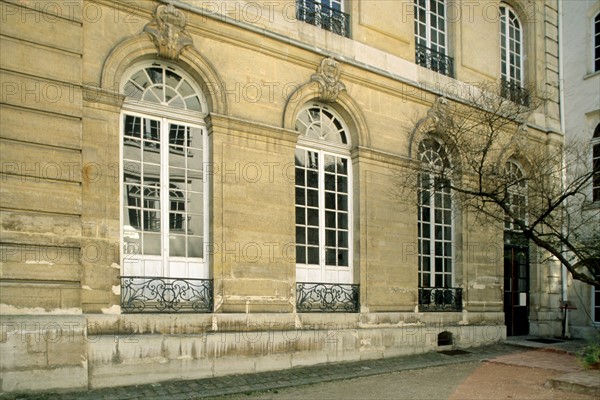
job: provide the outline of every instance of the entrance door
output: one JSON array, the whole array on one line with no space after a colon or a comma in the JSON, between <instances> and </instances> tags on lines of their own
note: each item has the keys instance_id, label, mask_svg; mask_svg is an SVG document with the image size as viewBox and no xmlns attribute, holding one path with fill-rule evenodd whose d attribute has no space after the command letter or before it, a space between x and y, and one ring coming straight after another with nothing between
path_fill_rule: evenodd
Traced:
<instances>
[{"instance_id":1,"label":"entrance door","mask_svg":"<svg viewBox=\"0 0 600 400\"><path fill-rule=\"evenodd\" d=\"M529 332L528 311L529 295L529 253L527 245L505 244L504 251L504 301L505 323L507 327L507 336L527 335Z\"/></svg>"}]
</instances>

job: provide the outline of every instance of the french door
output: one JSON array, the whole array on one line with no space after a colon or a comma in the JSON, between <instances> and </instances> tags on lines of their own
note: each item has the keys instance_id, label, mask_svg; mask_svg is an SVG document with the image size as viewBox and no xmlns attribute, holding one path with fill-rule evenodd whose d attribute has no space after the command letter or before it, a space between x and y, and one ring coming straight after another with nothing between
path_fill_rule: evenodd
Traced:
<instances>
[{"instance_id":1,"label":"french door","mask_svg":"<svg viewBox=\"0 0 600 400\"><path fill-rule=\"evenodd\" d=\"M529 332L529 317L528 313L529 309L529 250L527 244L505 244L504 251L504 301L505 323L507 327L507 335L512 336L527 335Z\"/></svg>"},{"instance_id":2,"label":"french door","mask_svg":"<svg viewBox=\"0 0 600 400\"><path fill-rule=\"evenodd\" d=\"M209 278L209 273L205 249L208 222L207 203L206 148L207 138L205 127L184 121L128 112L122 115L122 200L123 275L149 277Z\"/></svg>"}]
</instances>

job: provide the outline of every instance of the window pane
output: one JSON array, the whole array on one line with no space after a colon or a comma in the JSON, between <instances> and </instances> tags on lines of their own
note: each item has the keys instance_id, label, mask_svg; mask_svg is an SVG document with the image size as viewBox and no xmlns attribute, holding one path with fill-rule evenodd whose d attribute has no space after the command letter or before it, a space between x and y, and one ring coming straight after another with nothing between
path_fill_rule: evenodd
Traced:
<instances>
[{"instance_id":1,"label":"window pane","mask_svg":"<svg viewBox=\"0 0 600 400\"><path fill-rule=\"evenodd\" d=\"M304 225L306 222L305 218L306 214L305 209L302 207L296 207L296 224Z\"/></svg>"},{"instance_id":2,"label":"window pane","mask_svg":"<svg viewBox=\"0 0 600 400\"><path fill-rule=\"evenodd\" d=\"M326 265L334 266L337 265L337 253L335 249L327 249L326 252Z\"/></svg>"},{"instance_id":3,"label":"window pane","mask_svg":"<svg viewBox=\"0 0 600 400\"><path fill-rule=\"evenodd\" d=\"M188 257L203 258L204 254L203 243L203 238L199 236L188 236L187 238L188 242L187 247L188 245Z\"/></svg>"},{"instance_id":4,"label":"window pane","mask_svg":"<svg viewBox=\"0 0 600 400\"><path fill-rule=\"evenodd\" d=\"M307 243L309 244L318 245L319 243L319 230L315 228L307 228Z\"/></svg>"},{"instance_id":5,"label":"window pane","mask_svg":"<svg viewBox=\"0 0 600 400\"><path fill-rule=\"evenodd\" d=\"M169 240L169 251L171 256L175 256L184 257L186 256L186 237L182 235L170 235Z\"/></svg>"},{"instance_id":6,"label":"window pane","mask_svg":"<svg viewBox=\"0 0 600 400\"><path fill-rule=\"evenodd\" d=\"M296 196L295 194L296 200L296 204L299 205L305 205L305 200L306 202L305 195L305 190L302 188L298 188L297 186L296 191Z\"/></svg>"},{"instance_id":7,"label":"window pane","mask_svg":"<svg viewBox=\"0 0 600 400\"><path fill-rule=\"evenodd\" d=\"M327 192L325 195L325 208L328 209L336 209L336 198L335 193Z\"/></svg>"},{"instance_id":8,"label":"window pane","mask_svg":"<svg viewBox=\"0 0 600 400\"><path fill-rule=\"evenodd\" d=\"M296 228L296 243L302 244L306 244L306 228L298 226Z\"/></svg>"},{"instance_id":9,"label":"window pane","mask_svg":"<svg viewBox=\"0 0 600 400\"><path fill-rule=\"evenodd\" d=\"M150 233L143 233L143 255L161 255L161 241L160 234Z\"/></svg>"},{"instance_id":10,"label":"window pane","mask_svg":"<svg viewBox=\"0 0 600 400\"><path fill-rule=\"evenodd\" d=\"M327 211L325 214L325 226L328 228L335 228L336 226L336 214L335 212Z\"/></svg>"},{"instance_id":11,"label":"window pane","mask_svg":"<svg viewBox=\"0 0 600 400\"><path fill-rule=\"evenodd\" d=\"M317 247L308 247L308 264L319 264L319 248Z\"/></svg>"},{"instance_id":12,"label":"window pane","mask_svg":"<svg viewBox=\"0 0 600 400\"><path fill-rule=\"evenodd\" d=\"M326 242L326 246L332 246L332 247L336 246L337 242L336 237L336 231L334 230L326 230L325 232Z\"/></svg>"},{"instance_id":13,"label":"window pane","mask_svg":"<svg viewBox=\"0 0 600 400\"><path fill-rule=\"evenodd\" d=\"M307 201L306 203L308 206L317 207L319 206L318 195L318 191L316 190L308 190L306 191L307 197Z\"/></svg>"},{"instance_id":14,"label":"window pane","mask_svg":"<svg viewBox=\"0 0 600 400\"><path fill-rule=\"evenodd\" d=\"M338 245L343 248L349 247L348 246L348 232L343 231L339 231L338 234Z\"/></svg>"},{"instance_id":15,"label":"window pane","mask_svg":"<svg viewBox=\"0 0 600 400\"><path fill-rule=\"evenodd\" d=\"M338 216L338 228L341 229L348 229L348 214L343 213L339 213Z\"/></svg>"},{"instance_id":16,"label":"window pane","mask_svg":"<svg viewBox=\"0 0 600 400\"><path fill-rule=\"evenodd\" d=\"M296 262L302 264L306 263L306 246L296 245Z\"/></svg>"},{"instance_id":17,"label":"window pane","mask_svg":"<svg viewBox=\"0 0 600 400\"><path fill-rule=\"evenodd\" d=\"M349 254L347 250L339 250L338 253L338 266L342 266L346 267L349 266L349 260L348 256Z\"/></svg>"},{"instance_id":18,"label":"window pane","mask_svg":"<svg viewBox=\"0 0 600 400\"><path fill-rule=\"evenodd\" d=\"M338 210L343 211L348 211L348 196L343 194L338 194L337 198L338 202Z\"/></svg>"}]
</instances>

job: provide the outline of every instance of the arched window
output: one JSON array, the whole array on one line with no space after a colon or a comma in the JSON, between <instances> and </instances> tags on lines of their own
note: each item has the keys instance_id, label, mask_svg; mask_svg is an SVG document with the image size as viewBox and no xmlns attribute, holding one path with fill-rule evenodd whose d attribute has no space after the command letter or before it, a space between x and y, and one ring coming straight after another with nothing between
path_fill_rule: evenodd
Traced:
<instances>
[{"instance_id":1,"label":"arched window","mask_svg":"<svg viewBox=\"0 0 600 400\"><path fill-rule=\"evenodd\" d=\"M501 76L503 81L521 87L523 86L524 78L524 70L523 65L524 57L522 25L514 10L506 5L501 5L499 10L500 12L500 41L501 63Z\"/></svg>"},{"instance_id":2,"label":"arched window","mask_svg":"<svg viewBox=\"0 0 600 400\"><path fill-rule=\"evenodd\" d=\"M299 114L296 123L296 129L301 133L295 155L296 229L297 282L352 283L352 198L351 194L352 168L349 156L350 138L348 129L342 118L329 106L313 103L304 108Z\"/></svg>"},{"instance_id":3,"label":"arched window","mask_svg":"<svg viewBox=\"0 0 600 400\"><path fill-rule=\"evenodd\" d=\"M499 9L500 15L500 48L501 70L501 88L500 95L505 98L513 102L521 105L528 106L530 102L530 97L529 92L525 87L524 60L524 45L525 45L523 29L522 25L515 11L506 5L501 5Z\"/></svg>"},{"instance_id":4,"label":"arched window","mask_svg":"<svg viewBox=\"0 0 600 400\"><path fill-rule=\"evenodd\" d=\"M208 224L207 177L204 168L207 161L207 137L204 119L207 111L206 101L201 90L183 70L171 65L159 63L147 63L133 68L126 72L121 91L126 95L122 116L122 158L123 210L122 217L124 250L123 275L190 278L208 278L208 268L204 248L208 235Z\"/></svg>"},{"instance_id":5,"label":"arched window","mask_svg":"<svg viewBox=\"0 0 600 400\"><path fill-rule=\"evenodd\" d=\"M431 139L426 139L419 144L419 159L424 165L424 170L419 177L418 240L418 266L419 276L418 283L420 288L447 288L453 286L453 240L452 201L449 181L442 177L442 171L449 166L447 154L444 147L436 141Z\"/></svg>"},{"instance_id":6,"label":"arched window","mask_svg":"<svg viewBox=\"0 0 600 400\"><path fill-rule=\"evenodd\" d=\"M505 231L519 232L521 229L514 219L525 222L526 222L527 215L526 211L527 205L527 182L522 169L515 161L508 161L505 165L506 189L506 197L507 203L515 217L516 218L512 218L507 215L505 217Z\"/></svg>"}]
</instances>

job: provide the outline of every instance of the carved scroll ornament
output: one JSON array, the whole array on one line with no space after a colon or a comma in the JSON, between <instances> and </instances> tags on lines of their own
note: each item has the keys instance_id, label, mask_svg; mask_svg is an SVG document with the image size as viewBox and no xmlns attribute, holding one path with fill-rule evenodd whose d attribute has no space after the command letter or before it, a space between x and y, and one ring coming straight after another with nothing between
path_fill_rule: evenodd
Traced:
<instances>
[{"instance_id":1,"label":"carved scroll ornament","mask_svg":"<svg viewBox=\"0 0 600 400\"><path fill-rule=\"evenodd\" d=\"M330 57L322 60L318 68L316 73L311 76L311 81L315 81L319 84L320 92L320 100L327 102L335 102L340 92L346 90L345 85L340 80L341 70L341 66L337 61Z\"/></svg>"},{"instance_id":2,"label":"carved scroll ornament","mask_svg":"<svg viewBox=\"0 0 600 400\"><path fill-rule=\"evenodd\" d=\"M175 8L171 2L167 5L161 5L157 7L155 14L155 18L144 27L144 31L150 34L158 50L158 56L169 59L174 61L178 60L181 53L184 48L193 44L192 38L184 29L187 22L183 12Z\"/></svg>"}]
</instances>

